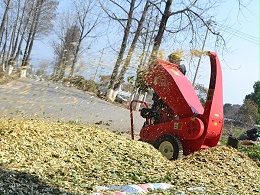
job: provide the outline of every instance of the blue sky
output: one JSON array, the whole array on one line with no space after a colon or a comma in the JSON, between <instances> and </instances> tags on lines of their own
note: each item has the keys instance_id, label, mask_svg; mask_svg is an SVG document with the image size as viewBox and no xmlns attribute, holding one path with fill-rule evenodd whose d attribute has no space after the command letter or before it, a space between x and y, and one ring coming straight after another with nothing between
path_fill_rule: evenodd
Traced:
<instances>
[{"instance_id":1,"label":"blue sky","mask_svg":"<svg viewBox=\"0 0 260 195\"><path fill-rule=\"evenodd\" d=\"M223 74L223 81L224 103L238 104L242 104L245 96L253 91L253 84L259 80L259 1L254 0L243 9L243 13L238 12L238 2L235 0L230 0L218 7L216 11L216 19L221 22L217 27L222 31L223 35L227 42L227 46L228 50L218 54L221 62ZM53 60L52 48L48 39L40 41L35 44L32 58L35 62L42 60ZM205 74L205 79L203 76L198 78L197 82L206 86L208 85L207 76L204 70L206 69L202 63L200 70L202 75ZM96 69L95 64L97 65L99 60L100 52L105 45L100 45L100 48L96 47L96 50L91 55L96 55L96 58L92 62L94 70ZM214 51L213 37L209 36L205 46L205 50ZM112 70L114 63L110 61L111 64L107 74ZM104 54L103 57L105 59L109 54Z\"/></svg>"},{"instance_id":2,"label":"blue sky","mask_svg":"<svg viewBox=\"0 0 260 195\"><path fill-rule=\"evenodd\" d=\"M228 32L224 34L231 39L227 42L230 52L223 56L222 63L223 76L224 94L224 102L229 103L236 104L234 103L242 104L245 96L253 91L253 84L259 80L259 1L254 0L247 6L248 12L246 9L243 16L241 12L239 16L237 10L233 4L227 4L223 5L222 13L230 13L229 18L229 22L227 19L225 26L231 26ZM234 35L230 34L231 31L234 32Z\"/></svg>"}]
</instances>

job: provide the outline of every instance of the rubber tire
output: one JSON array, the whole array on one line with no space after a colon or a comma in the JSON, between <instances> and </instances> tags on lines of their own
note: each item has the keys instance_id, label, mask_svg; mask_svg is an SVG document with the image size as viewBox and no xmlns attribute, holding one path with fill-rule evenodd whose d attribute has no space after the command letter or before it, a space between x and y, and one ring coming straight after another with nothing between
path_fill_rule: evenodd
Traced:
<instances>
[{"instance_id":1,"label":"rubber tire","mask_svg":"<svg viewBox=\"0 0 260 195\"><path fill-rule=\"evenodd\" d=\"M162 154L164 156L168 159L171 160L175 160L181 158L182 158L183 154L183 147L181 142L176 136L168 134L166 134L158 138L154 145L156 149L158 149Z\"/></svg>"}]
</instances>

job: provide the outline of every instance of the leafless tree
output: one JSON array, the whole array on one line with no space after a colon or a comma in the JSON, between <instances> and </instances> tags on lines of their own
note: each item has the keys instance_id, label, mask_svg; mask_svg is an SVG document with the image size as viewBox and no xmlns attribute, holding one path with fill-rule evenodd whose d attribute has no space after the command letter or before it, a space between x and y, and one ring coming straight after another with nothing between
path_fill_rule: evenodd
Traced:
<instances>
[{"instance_id":1,"label":"leafless tree","mask_svg":"<svg viewBox=\"0 0 260 195\"><path fill-rule=\"evenodd\" d=\"M66 68L70 67L68 78L72 77L74 73L76 64L79 58L85 50L83 42L86 40L90 41L87 44L89 48L92 38L93 40L96 36L95 31L94 31L100 22L100 15L99 11L96 6L96 1L73 1L70 11L64 12L58 23L58 26L55 31L56 36L58 36L59 42L55 41L53 43L57 60L54 70L53 74L56 79L61 80L64 76Z\"/></svg>"},{"instance_id":2,"label":"leafless tree","mask_svg":"<svg viewBox=\"0 0 260 195\"><path fill-rule=\"evenodd\" d=\"M29 31L27 39L26 46L24 52L23 60L22 62L22 66L24 66L28 65L29 58L32 48L36 32L37 32L37 28L39 23L40 13L41 15L41 10L43 6L43 0L42 0L35 2L35 6L31 7L34 9L33 17L32 18L32 22Z\"/></svg>"},{"instance_id":3,"label":"leafless tree","mask_svg":"<svg viewBox=\"0 0 260 195\"><path fill-rule=\"evenodd\" d=\"M167 0L164 11L162 14L162 18L160 22L159 28L156 36L154 40L154 43L152 51L151 60L148 61L150 61L154 60L157 56L158 51L163 37L164 32L166 28L167 22L170 16L171 12L170 12L172 4L172 0Z\"/></svg>"},{"instance_id":4,"label":"leafless tree","mask_svg":"<svg viewBox=\"0 0 260 195\"><path fill-rule=\"evenodd\" d=\"M123 66L120 73L118 77L118 83L121 84L121 83L124 79L125 74L130 64L131 59L133 54L136 47L136 45L142 31L144 21L145 21L148 10L150 6L150 2L151 1L147 0L143 10L142 13L140 20L138 21L138 25L133 39L129 51L128 49L128 53L123 65Z\"/></svg>"},{"instance_id":5,"label":"leafless tree","mask_svg":"<svg viewBox=\"0 0 260 195\"><path fill-rule=\"evenodd\" d=\"M37 76L43 78L41 77L46 77L46 73L48 68L48 61L41 60L39 64L39 68L37 69L35 73Z\"/></svg>"},{"instance_id":6,"label":"leafless tree","mask_svg":"<svg viewBox=\"0 0 260 195\"><path fill-rule=\"evenodd\" d=\"M0 49L1 47L0 54L1 54L0 56L2 67L0 71L2 72L5 71L6 67L6 56L5 58L7 52L8 44L8 38L10 33L9 30L9 18L8 16L11 9L11 5L12 1L10 0L6 1L4 1L4 12L0 28Z\"/></svg>"},{"instance_id":7,"label":"leafless tree","mask_svg":"<svg viewBox=\"0 0 260 195\"><path fill-rule=\"evenodd\" d=\"M8 13L9 12L12 0L6 0L8 1L4 1L5 6L5 10L3 16L0 28L0 48L2 44L3 35L5 26L7 21Z\"/></svg>"},{"instance_id":8,"label":"leafless tree","mask_svg":"<svg viewBox=\"0 0 260 195\"><path fill-rule=\"evenodd\" d=\"M151 51L147 51L152 53L151 54L149 62L153 61L157 56L160 46L164 37L165 31L169 33L174 33L176 34L185 30L190 30L193 37L195 35L199 36L198 29L194 28L200 25L195 24L200 22L201 26L205 25L209 29L212 34L218 35L210 26L208 22L210 17L206 14L211 8L212 10L214 4L211 3L199 4L197 0L187 2L181 1L174 4L172 0L168 0L160 2L155 1L151 1L152 6L157 9L161 17L160 23L158 27L156 21L157 17L153 17L154 28L152 33L147 30L147 35L151 33L155 34L153 41L153 46ZM111 80L109 88L114 88L114 84L123 80L125 73L128 68L134 49L136 43L140 33L138 28L143 24L139 24L136 30L130 28L133 27L132 22L136 20L133 16L134 14L134 1L129 1L130 5L129 11L126 11L125 6L124 7L114 0L109 1L124 11L127 15L127 19L123 19L118 16L117 17L117 13L111 13L103 7L103 9L107 14L110 18L118 22L124 29L124 33L117 60L114 67L111 77ZM124 64L117 79L117 77L119 68L121 63L122 63L124 54L127 47L126 44L131 30L136 33L129 50ZM174 18L171 22L171 27L167 26L168 21L171 17ZM142 61L145 60L145 55L142 55ZM144 12L142 20L146 20ZM162 7L165 11L160 11ZM123 25L122 21L126 23L126 25ZM144 1L139 1L140 4L144 2ZM144 48L146 48L146 44L145 44Z\"/></svg>"},{"instance_id":9,"label":"leafless tree","mask_svg":"<svg viewBox=\"0 0 260 195\"><path fill-rule=\"evenodd\" d=\"M210 27L208 22L210 18L210 16L206 14L209 10L213 8L213 4L209 2L205 4L203 4L204 7L200 6L199 1L200 0L196 0L187 2L182 2L179 4L183 5L179 7L174 5L172 0L168 0L166 1L165 2L164 11L160 13L162 14L162 15L160 23L157 34L154 40L153 48L151 54L151 56L149 60L149 64L156 58L165 32L166 31L173 33L177 33L186 30L191 30L193 34L192 36L195 35L199 35L198 31L196 31L195 27L197 26L196 23L201 23L207 27L208 29L209 27L211 33L218 35L218 33L214 32ZM170 17L174 17L174 23L173 21L174 27L172 28L167 28L167 24L170 18ZM171 11L171 10L175 10L176 11ZM159 6L158 9L160 10Z\"/></svg>"},{"instance_id":10,"label":"leafless tree","mask_svg":"<svg viewBox=\"0 0 260 195\"><path fill-rule=\"evenodd\" d=\"M66 38L69 30L75 23L75 17L73 17L72 9L68 11L65 11L61 13L60 12L61 17L59 17L55 24L55 27L53 31L56 37L55 38L52 43L56 60L54 66L52 77L53 80L57 81L63 78L65 73L65 70L67 66L67 53L66 55L67 50L65 47L72 41L68 40L70 42L66 43Z\"/></svg>"},{"instance_id":11,"label":"leafless tree","mask_svg":"<svg viewBox=\"0 0 260 195\"><path fill-rule=\"evenodd\" d=\"M76 16L77 20L76 20L79 30L79 36L77 42L74 41L71 43L74 48L75 46L75 49L73 55L74 55L71 68L70 70L69 77L70 78L72 77L75 69L75 66L78 60L78 58L80 54L80 49L82 45L83 40L87 38L94 30L98 25L99 23L100 14L99 11L95 14L93 13L95 9L96 5L94 0L85 1L85 0L80 1L76 0L78 1L74 1L76 13Z\"/></svg>"},{"instance_id":12,"label":"leafless tree","mask_svg":"<svg viewBox=\"0 0 260 195\"><path fill-rule=\"evenodd\" d=\"M69 64L73 64L70 62L74 62L75 60L74 58L75 54L77 51L75 47L76 47L79 39L80 33L80 31L78 27L74 25L69 29L68 29L63 42L62 41L62 45L61 50L58 50L58 54L60 53L63 55L59 55L59 59L58 61L60 64L60 69L57 70L58 78L58 80L64 79L63 78L65 74L65 70Z\"/></svg>"},{"instance_id":13,"label":"leafless tree","mask_svg":"<svg viewBox=\"0 0 260 195\"><path fill-rule=\"evenodd\" d=\"M118 7L126 14L126 18L119 18L116 13L110 13L107 9L102 6L102 2L100 2L100 6L101 5L103 9L111 19L115 20L123 27L124 31L123 38L121 43L120 48L115 65L111 75L111 78L110 83L108 88L111 89L113 89L116 82L116 76L117 78L119 68L121 63L122 63L124 54L127 47L127 43L130 32L132 22L133 18L133 12L134 14L136 0L134 0L128 1L129 5L129 11L126 10L122 5L117 2L113 0L110 0L110 2L114 5ZM123 23L127 22L126 23L126 24Z\"/></svg>"},{"instance_id":14,"label":"leafless tree","mask_svg":"<svg viewBox=\"0 0 260 195\"><path fill-rule=\"evenodd\" d=\"M22 46L25 45L23 58L22 62L22 66L24 66L28 63L33 46L34 40L43 36L47 35L50 30L52 26L50 21L54 19L55 15L55 11L59 2L55 0L10 0L5 2L6 6L4 17L2 18L1 29L1 37L0 47L2 55L1 56L1 61L4 70L7 64L11 67L16 64L19 55L22 51Z\"/></svg>"},{"instance_id":15,"label":"leafless tree","mask_svg":"<svg viewBox=\"0 0 260 195\"><path fill-rule=\"evenodd\" d=\"M152 44L153 44L155 35L156 33L156 29L158 26L159 12L154 5L150 9L149 15L146 20L144 26L144 30L139 38L140 40L141 53L140 54L140 62L138 65L136 73L135 86L136 88L140 88L141 91L143 87L140 86L140 85L142 81L142 74L145 72L143 72L146 68L147 63L148 65L149 56ZM161 3L163 2L159 2L159 6Z\"/></svg>"},{"instance_id":16,"label":"leafless tree","mask_svg":"<svg viewBox=\"0 0 260 195\"><path fill-rule=\"evenodd\" d=\"M26 43L26 47L25 47L23 59L22 66L24 66L28 64L33 45L36 35L44 34L49 31L52 26L48 21L51 21L55 16L54 12L58 5L57 1L53 0L47 0L49 1L41 0L36 0L36 1L33 7L32 5L33 13L31 20L32 19L29 30ZM50 25L46 25L47 21Z\"/></svg>"},{"instance_id":17,"label":"leafless tree","mask_svg":"<svg viewBox=\"0 0 260 195\"><path fill-rule=\"evenodd\" d=\"M22 55L22 47L27 30L29 23L33 10L34 9L30 9L29 4L30 1L29 0L25 0L23 3L19 0L17 7L17 26L14 26L14 28L15 40L13 44L12 51L10 57L11 60L12 58L14 62L17 63L19 55ZM16 28L17 30L16 32L15 30ZM20 14L21 12L21 16Z\"/></svg>"}]
</instances>

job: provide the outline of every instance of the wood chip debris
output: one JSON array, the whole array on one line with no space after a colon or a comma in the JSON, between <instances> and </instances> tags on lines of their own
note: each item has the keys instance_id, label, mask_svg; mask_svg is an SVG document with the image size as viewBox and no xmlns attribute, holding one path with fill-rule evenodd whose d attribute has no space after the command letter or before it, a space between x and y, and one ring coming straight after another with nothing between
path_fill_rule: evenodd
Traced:
<instances>
[{"instance_id":1,"label":"wood chip debris","mask_svg":"<svg viewBox=\"0 0 260 195\"><path fill-rule=\"evenodd\" d=\"M199 191L198 194L259 194L259 167L247 156L230 147L222 146L200 151L190 155L182 159L174 161L169 161L165 158L152 146L146 143L141 142L128 139L118 134L93 126L87 126L75 124L59 123L50 123L34 120L16 120L0 119L0 194L88 194L94 192L95 186L130 185L148 183L166 183L174 185L174 194L193 194L197 192L188 189L204 188L204 192ZM161 192L165 194L168 192Z\"/></svg>"}]
</instances>

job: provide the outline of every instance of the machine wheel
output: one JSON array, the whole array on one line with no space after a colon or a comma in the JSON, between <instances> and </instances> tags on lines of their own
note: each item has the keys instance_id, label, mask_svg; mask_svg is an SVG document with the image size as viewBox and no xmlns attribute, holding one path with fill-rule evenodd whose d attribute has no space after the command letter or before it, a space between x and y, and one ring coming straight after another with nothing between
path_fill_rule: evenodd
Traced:
<instances>
[{"instance_id":1,"label":"machine wheel","mask_svg":"<svg viewBox=\"0 0 260 195\"><path fill-rule=\"evenodd\" d=\"M171 160L175 160L182 157L183 153L183 147L181 141L176 137L172 135L167 134L160 137L156 142L155 146L167 159Z\"/></svg>"}]
</instances>

